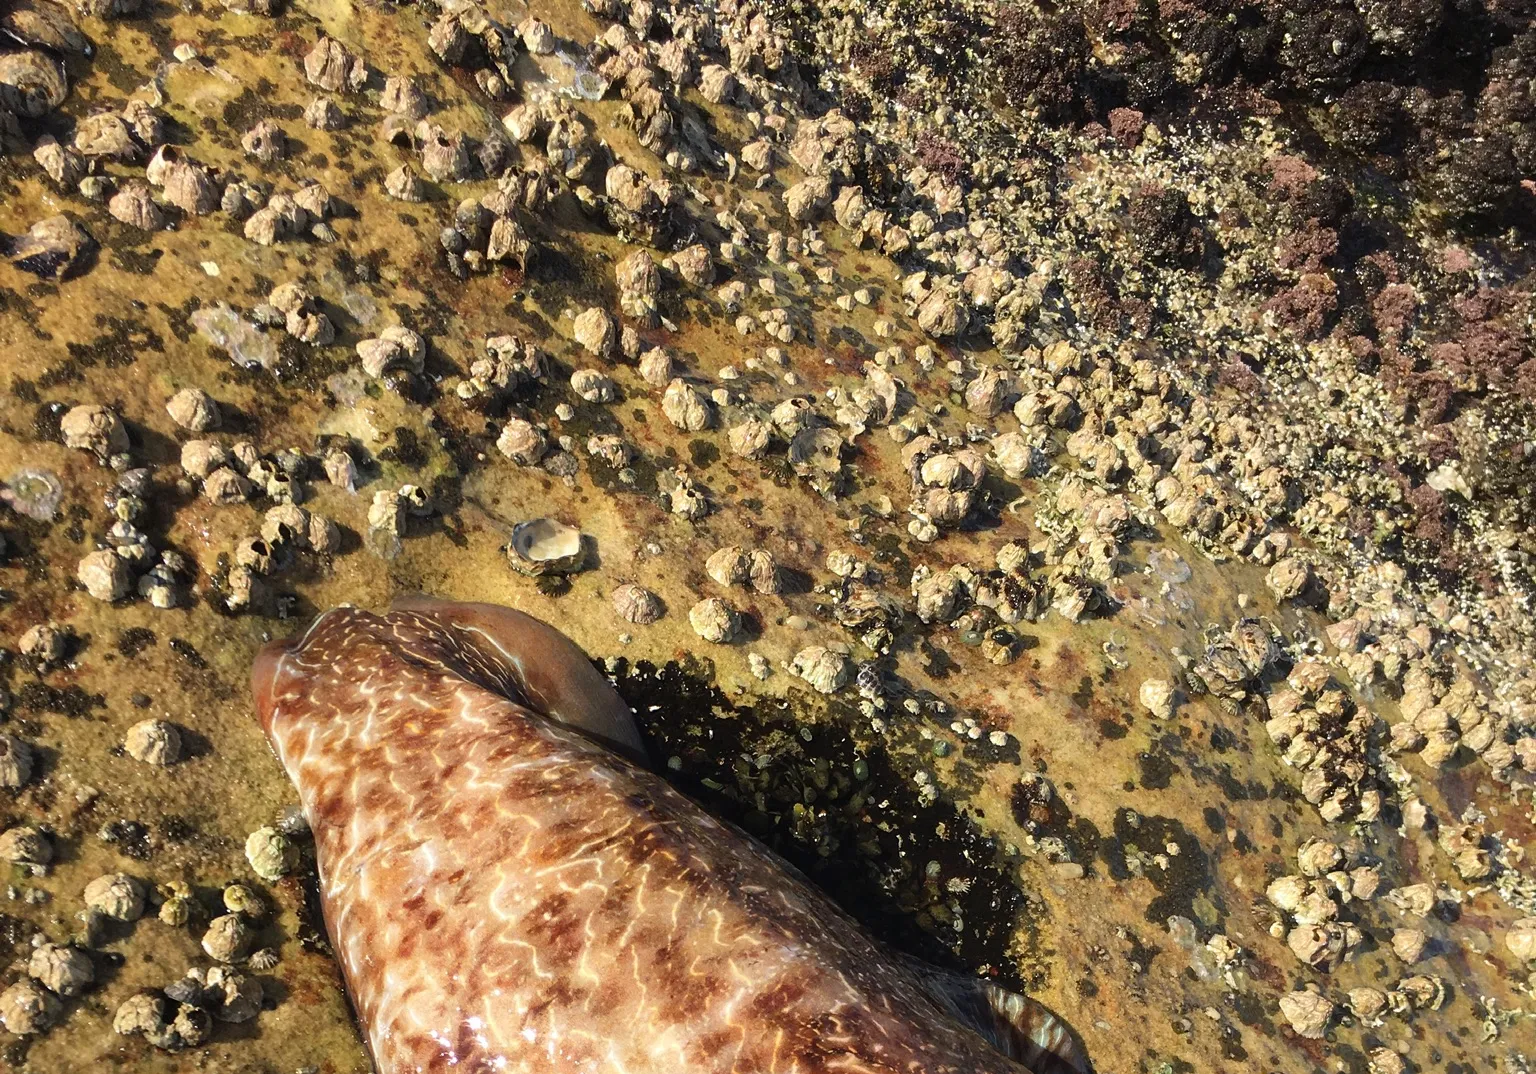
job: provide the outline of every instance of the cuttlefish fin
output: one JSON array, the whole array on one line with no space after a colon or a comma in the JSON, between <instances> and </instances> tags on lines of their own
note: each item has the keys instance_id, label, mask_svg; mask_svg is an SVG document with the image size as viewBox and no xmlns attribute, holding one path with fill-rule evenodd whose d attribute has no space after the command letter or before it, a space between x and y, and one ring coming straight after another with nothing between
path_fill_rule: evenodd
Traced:
<instances>
[{"instance_id":1,"label":"cuttlefish fin","mask_svg":"<svg viewBox=\"0 0 1536 1074\"><path fill-rule=\"evenodd\" d=\"M941 970L911 959L908 964L937 1004L967 1027L973 1029L1000 1052L1037 1074L1092 1074L1082 1048L1064 1021L1039 1002L989 982Z\"/></svg>"},{"instance_id":2,"label":"cuttlefish fin","mask_svg":"<svg viewBox=\"0 0 1536 1074\"><path fill-rule=\"evenodd\" d=\"M545 717L576 730L639 765L650 765L632 711L582 650L554 627L516 610L490 604L451 601L420 595L395 597L390 611L414 614L451 629L502 669L522 702Z\"/></svg>"}]
</instances>

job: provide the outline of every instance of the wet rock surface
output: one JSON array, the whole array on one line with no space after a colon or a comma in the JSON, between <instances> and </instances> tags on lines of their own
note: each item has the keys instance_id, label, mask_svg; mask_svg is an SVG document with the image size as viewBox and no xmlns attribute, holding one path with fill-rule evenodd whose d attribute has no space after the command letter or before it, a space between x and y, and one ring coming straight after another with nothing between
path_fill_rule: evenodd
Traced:
<instances>
[{"instance_id":1,"label":"wet rock surface","mask_svg":"<svg viewBox=\"0 0 1536 1074\"><path fill-rule=\"evenodd\" d=\"M1494 4L1463 12L1326 3L1292 11L957 4L535 4L525 18L463 5L29 3L0 27L0 784L10 796L0 853L12 870L0 939L13 947L0 1005L5 1063L19 1070L367 1070L313 898L314 864L287 785L252 720L245 677L255 649L342 600L373 607L412 589L510 604L560 625L592 654L634 706L660 771L782 852L892 945L1030 991L1071 1023L1099 1071L1518 1070L1529 1053L1536 886L1527 861L1536 755L1530 560L1531 365L1529 16Z\"/></svg>"}]
</instances>

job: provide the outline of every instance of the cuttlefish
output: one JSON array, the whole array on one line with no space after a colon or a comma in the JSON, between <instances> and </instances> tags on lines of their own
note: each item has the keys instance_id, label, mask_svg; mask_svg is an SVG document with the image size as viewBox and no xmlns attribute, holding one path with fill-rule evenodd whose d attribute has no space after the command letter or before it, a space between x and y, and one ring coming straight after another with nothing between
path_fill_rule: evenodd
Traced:
<instances>
[{"instance_id":1,"label":"cuttlefish","mask_svg":"<svg viewBox=\"0 0 1536 1074\"><path fill-rule=\"evenodd\" d=\"M491 605L408 598L382 615L347 606L326 612L297 641L269 644L255 661L253 685L259 720L298 794L314 836L324 920L378 1074L454 1071L469 1074L831 1074L1050 1074L1087 1068L1062 1022L1025 996L909 960L879 944L786 862L652 774L632 712L580 649L553 627L518 612Z\"/></svg>"}]
</instances>

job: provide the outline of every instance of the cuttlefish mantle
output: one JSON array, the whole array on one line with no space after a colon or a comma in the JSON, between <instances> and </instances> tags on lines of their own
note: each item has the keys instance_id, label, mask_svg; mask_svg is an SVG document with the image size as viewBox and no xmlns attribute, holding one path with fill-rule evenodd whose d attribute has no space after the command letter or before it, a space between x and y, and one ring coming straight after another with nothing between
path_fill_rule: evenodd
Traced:
<instances>
[{"instance_id":1,"label":"cuttlefish mantle","mask_svg":"<svg viewBox=\"0 0 1536 1074\"><path fill-rule=\"evenodd\" d=\"M325 921L379 1074L453 1070L470 1074L725 1074L848 1072L852 1074L1045 1074L1086 1069L1063 1024L1036 1003L993 986L923 967L891 954L764 846L713 817L647 769L643 744L627 707L578 647L550 626L510 609L412 597L383 615L345 606L322 615L298 641L267 646L252 671L257 712L314 832Z\"/></svg>"}]
</instances>

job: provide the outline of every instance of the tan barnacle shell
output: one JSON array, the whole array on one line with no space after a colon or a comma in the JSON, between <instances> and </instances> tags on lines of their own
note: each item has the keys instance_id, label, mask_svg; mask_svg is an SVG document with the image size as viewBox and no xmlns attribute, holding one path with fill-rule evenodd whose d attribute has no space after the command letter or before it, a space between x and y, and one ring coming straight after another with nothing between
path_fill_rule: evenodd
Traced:
<instances>
[{"instance_id":1,"label":"tan barnacle shell","mask_svg":"<svg viewBox=\"0 0 1536 1074\"><path fill-rule=\"evenodd\" d=\"M176 424L193 432L204 432L218 427L221 417L217 402L202 388L189 387L177 392L168 402L166 410Z\"/></svg>"},{"instance_id":2,"label":"tan barnacle shell","mask_svg":"<svg viewBox=\"0 0 1536 1074\"><path fill-rule=\"evenodd\" d=\"M419 334L402 326L395 325L383 329L378 337L364 340L356 344L356 352L361 360L364 371L371 377L380 378L390 369L404 369L418 374L423 370L426 354L426 342Z\"/></svg>"},{"instance_id":3,"label":"tan barnacle shell","mask_svg":"<svg viewBox=\"0 0 1536 1074\"><path fill-rule=\"evenodd\" d=\"M754 418L748 418L730 427L728 431L728 442L733 453L741 457L755 459L761 457L767 449L771 434L771 428L767 422Z\"/></svg>"},{"instance_id":4,"label":"tan barnacle shell","mask_svg":"<svg viewBox=\"0 0 1536 1074\"><path fill-rule=\"evenodd\" d=\"M1420 960L1428 946L1429 938L1422 930L1411 928L1396 928L1392 933L1391 946L1395 954L1405 963L1410 965Z\"/></svg>"},{"instance_id":5,"label":"tan barnacle shell","mask_svg":"<svg viewBox=\"0 0 1536 1074\"><path fill-rule=\"evenodd\" d=\"M380 106L386 111L405 115L412 119L421 119L431 110L429 100L414 78L407 76L393 76L387 76L380 99Z\"/></svg>"},{"instance_id":6,"label":"tan barnacle shell","mask_svg":"<svg viewBox=\"0 0 1536 1074\"><path fill-rule=\"evenodd\" d=\"M791 661L791 671L820 693L831 694L847 683L850 671L850 661L845 653L826 646L814 645L800 650Z\"/></svg>"},{"instance_id":7,"label":"tan barnacle shell","mask_svg":"<svg viewBox=\"0 0 1536 1074\"><path fill-rule=\"evenodd\" d=\"M542 430L527 420L515 417L508 420L497 440L497 448L505 456L521 465L530 466L536 465L548 451L548 440Z\"/></svg>"},{"instance_id":8,"label":"tan barnacle shell","mask_svg":"<svg viewBox=\"0 0 1536 1074\"><path fill-rule=\"evenodd\" d=\"M54 182L63 189L74 189L85 175L87 165L81 154L62 145L50 135L44 135L36 143L33 154L34 158Z\"/></svg>"},{"instance_id":9,"label":"tan barnacle shell","mask_svg":"<svg viewBox=\"0 0 1536 1074\"><path fill-rule=\"evenodd\" d=\"M960 609L965 596L965 586L952 571L943 571L914 581L912 589L917 601L917 614L924 623L947 622L953 619Z\"/></svg>"},{"instance_id":10,"label":"tan barnacle shell","mask_svg":"<svg viewBox=\"0 0 1536 1074\"><path fill-rule=\"evenodd\" d=\"M1311 838L1302 844L1297 853L1298 866L1302 875L1314 878L1320 877L1338 868L1344 861L1344 854L1337 845L1326 840Z\"/></svg>"},{"instance_id":11,"label":"tan barnacle shell","mask_svg":"<svg viewBox=\"0 0 1536 1074\"><path fill-rule=\"evenodd\" d=\"M1406 1062L1399 1053L1387 1047L1380 1047L1371 1050L1368 1054L1368 1064L1369 1074L1406 1074L1407 1068Z\"/></svg>"},{"instance_id":12,"label":"tan barnacle shell","mask_svg":"<svg viewBox=\"0 0 1536 1074\"><path fill-rule=\"evenodd\" d=\"M1348 927L1330 921L1325 923L1302 924L1291 930L1287 937L1287 945L1299 960L1315 968L1330 971L1336 968L1344 959L1350 946Z\"/></svg>"},{"instance_id":13,"label":"tan barnacle shell","mask_svg":"<svg viewBox=\"0 0 1536 1074\"><path fill-rule=\"evenodd\" d=\"M995 417L1006 409L1009 396L1013 393L1013 381L1008 371L997 366L988 366L966 387L965 396L967 408L982 418L987 419Z\"/></svg>"},{"instance_id":14,"label":"tan barnacle shell","mask_svg":"<svg viewBox=\"0 0 1536 1074\"><path fill-rule=\"evenodd\" d=\"M860 186L845 185L839 191L833 203L833 215L840 226L851 231L857 231L867 218L870 207Z\"/></svg>"},{"instance_id":15,"label":"tan barnacle shell","mask_svg":"<svg viewBox=\"0 0 1536 1074\"><path fill-rule=\"evenodd\" d=\"M1301 698L1310 699L1316 698L1327 686L1331 677L1328 667L1320 661L1308 659L1297 662L1287 678L1287 683Z\"/></svg>"},{"instance_id":16,"label":"tan barnacle shell","mask_svg":"<svg viewBox=\"0 0 1536 1074\"><path fill-rule=\"evenodd\" d=\"M204 167L194 162L185 160L173 160L166 167L163 174L163 193L166 201L190 215L205 215L217 209L221 202L220 191L212 178Z\"/></svg>"},{"instance_id":17,"label":"tan barnacle shell","mask_svg":"<svg viewBox=\"0 0 1536 1074\"><path fill-rule=\"evenodd\" d=\"M231 963L242 961L248 953L254 938L254 932L239 914L226 914L212 919L201 941L202 947L210 957L220 962Z\"/></svg>"},{"instance_id":18,"label":"tan barnacle shell","mask_svg":"<svg viewBox=\"0 0 1536 1074\"><path fill-rule=\"evenodd\" d=\"M89 553L79 561L76 574L77 580L93 598L107 602L114 602L128 595L132 587L133 575L128 563L117 550L106 549Z\"/></svg>"},{"instance_id":19,"label":"tan barnacle shell","mask_svg":"<svg viewBox=\"0 0 1536 1074\"><path fill-rule=\"evenodd\" d=\"M461 181L470 175L471 159L468 146L461 131L449 133L439 126L422 120L417 129L423 171L435 181Z\"/></svg>"},{"instance_id":20,"label":"tan barnacle shell","mask_svg":"<svg viewBox=\"0 0 1536 1074\"><path fill-rule=\"evenodd\" d=\"M1235 623L1229 634L1230 643L1250 672L1257 677L1281 655L1268 625L1260 619L1245 617Z\"/></svg>"},{"instance_id":21,"label":"tan barnacle shell","mask_svg":"<svg viewBox=\"0 0 1536 1074\"><path fill-rule=\"evenodd\" d=\"M123 184L108 202L108 211L116 220L143 230L157 230L164 226L165 221L164 214L154 201L148 184L141 180L129 180Z\"/></svg>"},{"instance_id":22,"label":"tan barnacle shell","mask_svg":"<svg viewBox=\"0 0 1536 1074\"><path fill-rule=\"evenodd\" d=\"M1389 1002L1387 995L1379 989L1368 987L1358 987L1348 991L1349 1007L1356 1017L1366 1024L1373 1024L1378 1017L1387 1010Z\"/></svg>"},{"instance_id":23,"label":"tan barnacle shell","mask_svg":"<svg viewBox=\"0 0 1536 1074\"><path fill-rule=\"evenodd\" d=\"M1293 912L1300 906L1311 885L1303 877L1292 875L1285 875L1268 884L1265 894L1270 903L1279 909L1288 913Z\"/></svg>"},{"instance_id":24,"label":"tan barnacle shell","mask_svg":"<svg viewBox=\"0 0 1536 1074\"><path fill-rule=\"evenodd\" d=\"M598 370L592 369L579 369L572 374L570 382L572 390L584 401L594 403L608 403L617 398L617 386L613 380Z\"/></svg>"},{"instance_id":25,"label":"tan barnacle shell","mask_svg":"<svg viewBox=\"0 0 1536 1074\"><path fill-rule=\"evenodd\" d=\"M1420 917L1427 917L1434 909L1439 900L1438 892L1433 884L1425 882L1396 888L1386 894L1386 899L1400 909Z\"/></svg>"},{"instance_id":26,"label":"tan barnacle shell","mask_svg":"<svg viewBox=\"0 0 1536 1074\"><path fill-rule=\"evenodd\" d=\"M422 202L425 196L423 185L408 164L402 164L387 175L384 184L386 194L397 200L413 203Z\"/></svg>"},{"instance_id":27,"label":"tan barnacle shell","mask_svg":"<svg viewBox=\"0 0 1536 1074\"><path fill-rule=\"evenodd\" d=\"M335 202L326 187L317 181L307 179L291 196L294 203L301 208L314 220L321 221L329 219L335 214L336 208Z\"/></svg>"},{"instance_id":28,"label":"tan barnacle shell","mask_svg":"<svg viewBox=\"0 0 1536 1074\"><path fill-rule=\"evenodd\" d=\"M945 287L936 287L917 305L916 316L920 327L931 336L938 338L954 337L963 334L967 321L966 311L951 290Z\"/></svg>"},{"instance_id":29,"label":"tan barnacle shell","mask_svg":"<svg viewBox=\"0 0 1536 1074\"><path fill-rule=\"evenodd\" d=\"M954 489L969 487L970 472L953 453L940 453L928 457L921 465L920 474L923 484L933 487Z\"/></svg>"},{"instance_id":30,"label":"tan barnacle shell","mask_svg":"<svg viewBox=\"0 0 1536 1074\"><path fill-rule=\"evenodd\" d=\"M83 898L87 907L116 920L124 922L133 922L143 915L146 897L144 885L135 878L119 872L98 877L85 886Z\"/></svg>"},{"instance_id":31,"label":"tan barnacle shell","mask_svg":"<svg viewBox=\"0 0 1536 1074\"><path fill-rule=\"evenodd\" d=\"M798 222L806 221L826 205L831 198L831 184L825 177L811 176L787 188L783 196L786 210L791 218Z\"/></svg>"},{"instance_id":32,"label":"tan barnacle shell","mask_svg":"<svg viewBox=\"0 0 1536 1074\"><path fill-rule=\"evenodd\" d=\"M193 439L188 441L182 446L180 462L183 470L192 477L205 478L215 469L231 460L228 451L224 446L213 441Z\"/></svg>"},{"instance_id":33,"label":"tan barnacle shell","mask_svg":"<svg viewBox=\"0 0 1536 1074\"><path fill-rule=\"evenodd\" d=\"M713 409L709 400L702 392L681 378L673 378L663 395L662 412L674 426L687 432L697 432L709 428L713 421Z\"/></svg>"},{"instance_id":34,"label":"tan barnacle shell","mask_svg":"<svg viewBox=\"0 0 1536 1074\"><path fill-rule=\"evenodd\" d=\"M1139 699L1142 705L1150 714L1159 719L1168 719L1174 714L1177 698L1177 690L1173 682L1167 679L1152 678L1144 681L1140 686Z\"/></svg>"},{"instance_id":35,"label":"tan barnacle shell","mask_svg":"<svg viewBox=\"0 0 1536 1074\"><path fill-rule=\"evenodd\" d=\"M487 242L485 255L487 260L495 262L508 261L520 266L526 265L531 247L531 241L515 218L508 216L498 216L492 224Z\"/></svg>"},{"instance_id":36,"label":"tan barnacle shell","mask_svg":"<svg viewBox=\"0 0 1536 1074\"><path fill-rule=\"evenodd\" d=\"M641 376L652 387L666 387L673 378L674 363L670 354L664 348L656 347L648 350L640 356L638 368Z\"/></svg>"},{"instance_id":37,"label":"tan barnacle shell","mask_svg":"<svg viewBox=\"0 0 1536 1074\"><path fill-rule=\"evenodd\" d=\"M129 728L125 736L124 749L133 758L144 763L160 767L172 765L181 757L182 743L180 734L175 726L165 721L151 718L136 723Z\"/></svg>"},{"instance_id":38,"label":"tan barnacle shell","mask_svg":"<svg viewBox=\"0 0 1536 1074\"><path fill-rule=\"evenodd\" d=\"M1311 581L1312 576L1310 567L1305 561L1295 557L1287 557L1277 562L1266 575L1266 583L1277 599L1282 601L1294 599L1303 593Z\"/></svg>"},{"instance_id":39,"label":"tan barnacle shell","mask_svg":"<svg viewBox=\"0 0 1536 1074\"><path fill-rule=\"evenodd\" d=\"M1279 1001L1280 1010L1292 1028L1303 1038L1320 1039L1336 1011L1335 1005L1318 991L1311 989L1288 992Z\"/></svg>"},{"instance_id":40,"label":"tan barnacle shell","mask_svg":"<svg viewBox=\"0 0 1536 1074\"><path fill-rule=\"evenodd\" d=\"M583 537L579 530L551 518L540 518L514 525L506 551L513 569L531 576L573 573L580 570L585 559L586 549Z\"/></svg>"},{"instance_id":41,"label":"tan barnacle shell","mask_svg":"<svg viewBox=\"0 0 1536 1074\"><path fill-rule=\"evenodd\" d=\"M1484 837L1483 833L1477 826L1462 824L1445 824L1439 834L1439 843L1451 860L1464 880L1482 880L1493 872L1493 863L1489 852L1480 846Z\"/></svg>"},{"instance_id":42,"label":"tan barnacle shell","mask_svg":"<svg viewBox=\"0 0 1536 1074\"><path fill-rule=\"evenodd\" d=\"M209 502L222 506L228 506L246 501L253 489L252 483L243 475L227 467L219 467L210 472L204 480L203 491L204 496Z\"/></svg>"},{"instance_id":43,"label":"tan barnacle shell","mask_svg":"<svg viewBox=\"0 0 1536 1074\"><path fill-rule=\"evenodd\" d=\"M783 579L776 561L772 554L766 550L756 549L749 554L748 580L755 591L767 595L775 595L782 591Z\"/></svg>"},{"instance_id":44,"label":"tan barnacle shell","mask_svg":"<svg viewBox=\"0 0 1536 1074\"><path fill-rule=\"evenodd\" d=\"M31 745L24 740L10 734L0 733L0 787L14 791L25 785L31 779L34 763L34 754Z\"/></svg>"},{"instance_id":45,"label":"tan barnacle shell","mask_svg":"<svg viewBox=\"0 0 1536 1074\"><path fill-rule=\"evenodd\" d=\"M792 437L810 426L816 418L814 404L803 396L795 396L782 401L774 407L769 416L775 428L786 438Z\"/></svg>"},{"instance_id":46,"label":"tan barnacle shell","mask_svg":"<svg viewBox=\"0 0 1536 1074\"><path fill-rule=\"evenodd\" d=\"M1349 894L1356 899L1367 900L1373 898L1379 888L1381 879L1379 866L1360 866L1350 871L1349 876L1350 881Z\"/></svg>"},{"instance_id":47,"label":"tan barnacle shell","mask_svg":"<svg viewBox=\"0 0 1536 1074\"><path fill-rule=\"evenodd\" d=\"M586 449L590 456L600 459L616 470L621 469L629 464L634 456L633 448L619 436L612 434L598 434L588 438Z\"/></svg>"},{"instance_id":48,"label":"tan barnacle shell","mask_svg":"<svg viewBox=\"0 0 1536 1074\"><path fill-rule=\"evenodd\" d=\"M606 195L627 210L639 214L651 212L659 206L659 200L653 187L645 176L624 164L615 164L605 174L604 187Z\"/></svg>"},{"instance_id":49,"label":"tan barnacle shell","mask_svg":"<svg viewBox=\"0 0 1536 1074\"><path fill-rule=\"evenodd\" d=\"M1426 736L1426 744L1418 754L1425 764L1434 769L1439 769L1451 760L1457 752L1460 744L1460 735L1447 727L1429 732Z\"/></svg>"},{"instance_id":50,"label":"tan barnacle shell","mask_svg":"<svg viewBox=\"0 0 1536 1074\"><path fill-rule=\"evenodd\" d=\"M362 60L352 55L339 41L323 35L304 59L304 67L308 81L328 91L335 92L345 89L354 90L360 89L367 79L367 70Z\"/></svg>"},{"instance_id":51,"label":"tan barnacle shell","mask_svg":"<svg viewBox=\"0 0 1536 1074\"><path fill-rule=\"evenodd\" d=\"M77 995L94 980L94 968L89 956L77 947L43 943L34 949L28 961L27 970L30 975L54 993L65 997Z\"/></svg>"},{"instance_id":52,"label":"tan barnacle shell","mask_svg":"<svg viewBox=\"0 0 1536 1074\"><path fill-rule=\"evenodd\" d=\"M0 1022L8 1032L21 1036L31 1035L46 1030L59 1018L63 1011L63 1006L58 999L30 977L24 977L0 993Z\"/></svg>"},{"instance_id":53,"label":"tan barnacle shell","mask_svg":"<svg viewBox=\"0 0 1536 1074\"><path fill-rule=\"evenodd\" d=\"M1438 1010L1443 1004L1447 996L1447 991L1443 980L1438 975L1417 975L1403 979L1397 986L1396 993L1406 999L1414 1010Z\"/></svg>"},{"instance_id":54,"label":"tan barnacle shell","mask_svg":"<svg viewBox=\"0 0 1536 1074\"><path fill-rule=\"evenodd\" d=\"M120 114L108 111L98 111L77 121L71 140L71 147L81 156L88 158L112 159L125 162L137 159L141 150L128 124Z\"/></svg>"},{"instance_id":55,"label":"tan barnacle shell","mask_svg":"<svg viewBox=\"0 0 1536 1074\"><path fill-rule=\"evenodd\" d=\"M738 546L730 545L718 549L707 558L704 571L718 584L726 587L747 583L749 576L751 564L747 553Z\"/></svg>"},{"instance_id":56,"label":"tan barnacle shell","mask_svg":"<svg viewBox=\"0 0 1536 1074\"><path fill-rule=\"evenodd\" d=\"M737 81L735 75L727 68L717 64L707 64L699 72L699 91L709 101L717 104L724 103L736 93Z\"/></svg>"},{"instance_id":57,"label":"tan barnacle shell","mask_svg":"<svg viewBox=\"0 0 1536 1074\"><path fill-rule=\"evenodd\" d=\"M1041 463L1042 455L1019 432L1008 432L997 437L991 441L991 457L1006 476L1017 478L1035 470Z\"/></svg>"},{"instance_id":58,"label":"tan barnacle shell","mask_svg":"<svg viewBox=\"0 0 1536 1074\"><path fill-rule=\"evenodd\" d=\"M766 172L770 170L774 157L773 145L767 138L759 138L742 146L740 157L742 162L755 171Z\"/></svg>"},{"instance_id":59,"label":"tan barnacle shell","mask_svg":"<svg viewBox=\"0 0 1536 1074\"><path fill-rule=\"evenodd\" d=\"M699 601L689 610L689 620L696 633L704 640L717 643L729 643L739 631L741 623L739 613L723 600L712 597Z\"/></svg>"},{"instance_id":60,"label":"tan barnacle shell","mask_svg":"<svg viewBox=\"0 0 1536 1074\"><path fill-rule=\"evenodd\" d=\"M577 317L573 325L573 335L576 341L595 357L611 361L617 356L619 337L618 325L610 313L599 307L590 307Z\"/></svg>"},{"instance_id":61,"label":"tan barnacle shell","mask_svg":"<svg viewBox=\"0 0 1536 1074\"><path fill-rule=\"evenodd\" d=\"M791 439L786 457L797 473L804 477L833 476L839 473L841 464L840 456L844 438L834 429L823 426L804 428Z\"/></svg>"},{"instance_id":62,"label":"tan barnacle shell","mask_svg":"<svg viewBox=\"0 0 1536 1074\"><path fill-rule=\"evenodd\" d=\"M23 824L13 828L8 828L0 834L0 859L20 865L48 865L54 858L54 846L45 831L28 824Z\"/></svg>"},{"instance_id":63,"label":"tan barnacle shell","mask_svg":"<svg viewBox=\"0 0 1536 1074\"><path fill-rule=\"evenodd\" d=\"M288 150L286 134L278 123L269 118L261 120L245 133L240 141L246 153L263 163L272 163L287 156Z\"/></svg>"},{"instance_id":64,"label":"tan barnacle shell","mask_svg":"<svg viewBox=\"0 0 1536 1074\"><path fill-rule=\"evenodd\" d=\"M166 997L159 993L141 992L131 996L120 1005L113 1019L113 1030L121 1035L144 1034L162 1035L166 1026L166 1016L169 1003Z\"/></svg>"},{"instance_id":65,"label":"tan barnacle shell","mask_svg":"<svg viewBox=\"0 0 1536 1074\"><path fill-rule=\"evenodd\" d=\"M1319 925L1335 920L1339 913L1339 906L1328 894L1326 890L1316 885L1311 885L1296 907L1291 911L1298 925Z\"/></svg>"},{"instance_id":66,"label":"tan barnacle shell","mask_svg":"<svg viewBox=\"0 0 1536 1074\"><path fill-rule=\"evenodd\" d=\"M1525 963L1536 957L1536 917L1524 917L1513 922L1505 934L1505 946L1513 956Z\"/></svg>"},{"instance_id":67,"label":"tan barnacle shell","mask_svg":"<svg viewBox=\"0 0 1536 1074\"><path fill-rule=\"evenodd\" d=\"M671 268L686 282L697 287L706 287L712 284L715 278L715 269L709 247L701 243L696 243L673 255L670 259Z\"/></svg>"},{"instance_id":68,"label":"tan barnacle shell","mask_svg":"<svg viewBox=\"0 0 1536 1074\"><path fill-rule=\"evenodd\" d=\"M329 96L317 95L307 106L304 113L304 119L307 125L314 129L325 131L337 130L344 124L345 118L338 105Z\"/></svg>"},{"instance_id":69,"label":"tan barnacle shell","mask_svg":"<svg viewBox=\"0 0 1536 1074\"><path fill-rule=\"evenodd\" d=\"M59 427L64 444L68 447L92 452L103 458L128 451L129 441L126 429L118 415L107 407L90 404L74 406L64 414Z\"/></svg>"},{"instance_id":70,"label":"tan barnacle shell","mask_svg":"<svg viewBox=\"0 0 1536 1074\"><path fill-rule=\"evenodd\" d=\"M615 610L626 621L639 625L647 625L656 621L662 617L663 609L660 600L654 593L635 583L626 583L619 586L613 591L612 599Z\"/></svg>"},{"instance_id":71,"label":"tan barnacle shell","mask_svg":"<svg viewBox=\"0 0 1536 1074\"><path fill-rule=\"evenodd\" d=\"M658 476L658 485L668 500L671 513L690 521L695 521L706 516L710 509L707 489L701 485L680 467L675 470L662 471Z\"/></svg>"},{"instance_id":72,"label":"tan barnacle shell","mask_svg":"<svg viewBox=\"0 0 1536 1074\"><path fill-rule=\"evenodd\" d=\"M615 269L616 280L620 293L620 305L623 312L646 327L655 327L660 320L656 305L656 298L660 290L660 274L655 262L647 251L639 248L618 263Z\"/></svg>"},{"instance_id":73,"label":"tan barnacle shell","mask_svg":"<svg viewBox=\"0 0 1536 1074\"><path fill-rule=\"evenodd\" d=\"M517 31L529 53L533 55L546 55L555 51L557 40L550 26L544 22L530 16L518 25Z\"/></svg>"}]
</instances>

